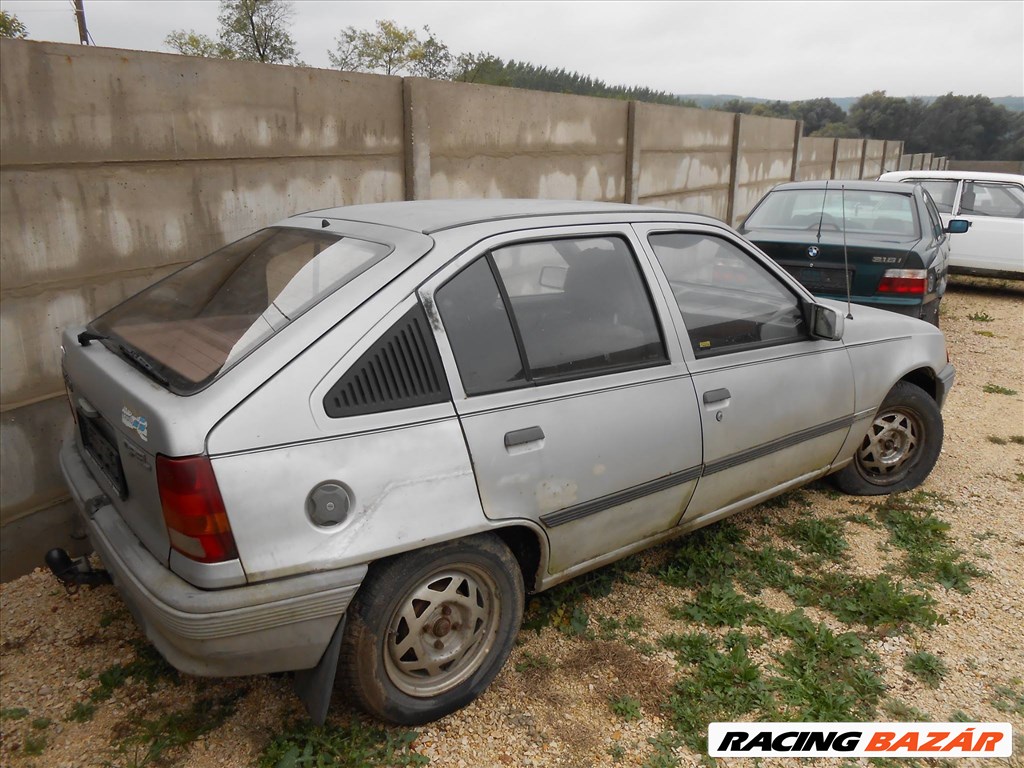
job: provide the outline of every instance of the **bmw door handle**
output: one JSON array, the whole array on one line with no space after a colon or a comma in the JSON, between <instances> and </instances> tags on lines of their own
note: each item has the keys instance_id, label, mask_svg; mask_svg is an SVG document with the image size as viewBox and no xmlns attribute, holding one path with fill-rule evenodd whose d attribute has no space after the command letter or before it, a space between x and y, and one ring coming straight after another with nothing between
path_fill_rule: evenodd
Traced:
<instances>
[{"instance_id":1,"label":"bmw door handle","mask_svg":"<svg viewBox=\"0 0 1024 768\"><path fill-rule=\"evenodd\" d=\"M719 388L721 389L710 390L703 393L703 404L708 405L723 402L730 399L731 395L728 389L724 388Z\"/></svg>"},{"instance_id":2,"label":"bmw door handle","mask_svg":"<svg viewBox=\"0 0 1024 768\"><path fill-rule=\"evenodd\" d=\"M534 426L528 428L511 431L505 434L504 439L504 444L506 449L543 440L545 436L543 430L538 426Z\"/></svg>"}]
</instances>

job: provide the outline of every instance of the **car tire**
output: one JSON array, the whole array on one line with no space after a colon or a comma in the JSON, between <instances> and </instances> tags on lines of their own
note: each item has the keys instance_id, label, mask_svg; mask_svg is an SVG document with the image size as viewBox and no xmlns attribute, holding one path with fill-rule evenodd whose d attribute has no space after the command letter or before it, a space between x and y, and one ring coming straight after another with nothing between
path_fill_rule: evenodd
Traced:
<instances>
[{"instance_id":1,"label":"car tire","mask_svg":"<svg viewBox=\"0 0 1024 768\"><path fill-rule=\"evenodd\" d=\"M843 492L854 495L876 495L894 493L910 490L921 484L933 469L941 450L944 431L940 410L934 399L919 387L909 382L901 381L892 388L877 411L871 425L852 462L832 476L833 482Z\"/></svg>"},{"instance_id":2,"label":"car tire","mask_svg":"<svg viewBox=\"0 0 1024 768\"><path fill-rule=\"evenodd\" d=\"M403 725L419 725L439 718L469 704L485 690L507 660L521 622L525 598L522 574L514 556L497 536L483 534L422 549L374 564L350 606L340 652L338 684L365 711L381 719Z\"/></svg>"}]
</instances>

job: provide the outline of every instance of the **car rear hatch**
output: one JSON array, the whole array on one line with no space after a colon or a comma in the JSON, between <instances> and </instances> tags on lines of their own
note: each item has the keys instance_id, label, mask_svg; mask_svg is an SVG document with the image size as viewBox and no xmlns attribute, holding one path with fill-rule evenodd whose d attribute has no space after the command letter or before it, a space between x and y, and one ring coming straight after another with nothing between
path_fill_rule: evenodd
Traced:
<instances>
[{"instance_id":1,"label":"car rear hatch","mask_svg":"<svg viewBox=\"0 0 1024 768\"><path fill-rule=\"evenodd\" d=\"M813 241L795 242L783 233L775 232L753 231L746 236L815 295L836 298L846 298L846 280L849 275L850 291L853 296L874 297L886 271L920 267L917 263L909 264L908 259L917 240L886 240L881 238L868 243L862 238L855 244L847 244L845 249L841 238L832 233L822 236L820 243Z\"/></svg>"}]
</instances>

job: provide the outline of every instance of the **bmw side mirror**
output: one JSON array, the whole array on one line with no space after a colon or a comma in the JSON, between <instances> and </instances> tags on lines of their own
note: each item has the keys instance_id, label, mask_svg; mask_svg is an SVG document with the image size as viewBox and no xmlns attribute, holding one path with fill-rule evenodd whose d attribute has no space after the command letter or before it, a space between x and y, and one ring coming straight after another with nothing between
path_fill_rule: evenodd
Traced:
<instances>
[{"instance_id":1,"label":"bmw side mirror","mask_svg":"<svg viewBox=\"0 0 1024 768\"><path fill-rule=\"evenodd\" d=\"M816 338L834 341L838 341L842 338L844 330L844 319L843 315L830 307L820 304L811 304L810 309L810 323L811 335Z\"/></svg>"},{"instance_id":2,"label":"bmw side mirror","mask_svg":"<svg viewBox=\"0 0 1024 768\"><path fill-rule=\"evenodd\" d=\"M963 219L951 219L944 231L950 234L962 234L968 231L972 223L971 221Z\"/></svg>"}]
</instances>

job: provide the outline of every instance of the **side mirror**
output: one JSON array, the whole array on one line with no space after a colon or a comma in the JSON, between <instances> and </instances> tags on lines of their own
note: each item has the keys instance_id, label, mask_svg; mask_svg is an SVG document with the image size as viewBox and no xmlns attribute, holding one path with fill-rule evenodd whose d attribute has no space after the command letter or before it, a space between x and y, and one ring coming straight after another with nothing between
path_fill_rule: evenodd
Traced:
<instances>
[{"instance_id":1,"label":"side mirror","mask_svg":"<svg viewBox=\"0 0 1024 768\"><path fill-rule=\"evenodd\" d=\"M963 219L951 219L944 230L948 234L962 234L968 231L972 223L971 221Z\"/></svg>"},{"instance_id":2,"label":"side mirror","mask_svg":"<svg viewBox=\"0 0 1024 768\"><path fill-rule=\"evenodd\" d=\"M837 341L842 338L844 330L844 316L832 308L821 304L811 304L810 309L810 328L812 337L833 341Z\"/></svg>"}]
</instances>

